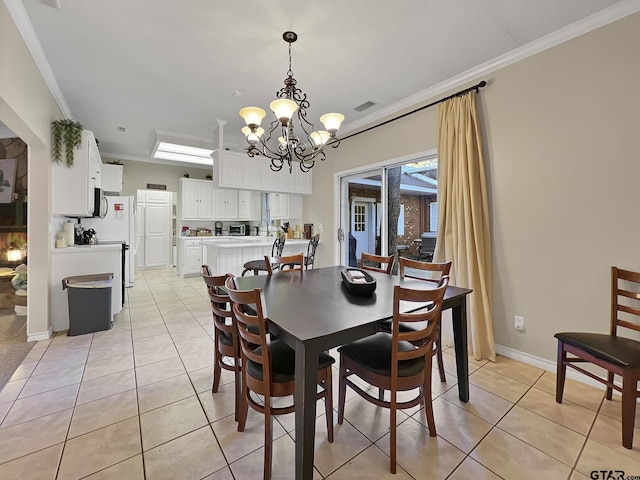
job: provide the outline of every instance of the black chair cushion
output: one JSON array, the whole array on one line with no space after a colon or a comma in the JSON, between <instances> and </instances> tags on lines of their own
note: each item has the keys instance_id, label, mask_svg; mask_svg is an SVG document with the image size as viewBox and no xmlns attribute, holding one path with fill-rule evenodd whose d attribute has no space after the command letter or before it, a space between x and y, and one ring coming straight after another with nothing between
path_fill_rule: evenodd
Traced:
<instances>
[{"instance_id":1,"label":"black chair cushion","mask_svg":"<svg viewBox=\"0 0 640 480\"><path fill-rule=\"evenodd\" d=\"M272 381L275 383L281 383L293 381L295 376L295 351L280 340L272 340L268 346L271 354L272 370ZM247 373L253 377L261 381L263 380L262 366L248 359L247 364ZM319 371L335 363L335 359L322 351L319 358ZM261 354L261 346L254 351L258 354Z\"/></svg>"},{"instance_id":2,"label":"black chair cushion","mask_svg":"<svg viewBox=\"0 0 640 480\"><path fill-rule=\"evenodd\" d=\"M385 376L391 376L391 367L392 337L389 333L380 332L373 335L343 346L338 349L339 352L367 369L377 374ZM415 359L400 361L398 367L398 376L405 377L416 375L423 371L425 367L425 360L423 356ZM417 348L408 342L403 341L398 343L399 351L410 351Z\"/></svg>"},{"instance_id":3,"label":"black chair cushion","mask_svg":"<svg viewBox=\"0 0 640 480\"><path fill-rule=\"evenodd\" d=\"M578 332L562 332L554 335L560 341L582 349L601 359L618 364L627 368L640 368L640 341L635 340L623 337L614 337L610 335Z\"/></svg>"}]
</instances>

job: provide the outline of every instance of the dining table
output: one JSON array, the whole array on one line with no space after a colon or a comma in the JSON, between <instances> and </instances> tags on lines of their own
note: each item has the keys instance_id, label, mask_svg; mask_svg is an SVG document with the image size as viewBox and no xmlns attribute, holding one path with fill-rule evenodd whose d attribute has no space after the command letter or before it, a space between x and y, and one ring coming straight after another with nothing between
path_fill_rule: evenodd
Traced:
<instances>
[{"instance_id":1,"label":"dining table","mask_svg":"<svg viewBox=\"0 0 640 480\"><path fill-rule=\"evenodd\" d=\"M332 266L308 270L278 273L271 276L264 275L237 277L238 288L242 290L263 289L265 301L265 315L269 323L269 332L295 350L295 479L313 479L315 422L316 414L316 388L319 353L376 333L378 321L393 318L393 297L395 284L417 289L436 288L434 283L372 271L366 271L376 279L376 290L369 296L354 295L342 282L341 273L347 266ZM466 297L473 290L449 285L443 299L443 310L451 309L452 315L459 399L466 403L469 399Z\"/></svg>"}]
</instances>

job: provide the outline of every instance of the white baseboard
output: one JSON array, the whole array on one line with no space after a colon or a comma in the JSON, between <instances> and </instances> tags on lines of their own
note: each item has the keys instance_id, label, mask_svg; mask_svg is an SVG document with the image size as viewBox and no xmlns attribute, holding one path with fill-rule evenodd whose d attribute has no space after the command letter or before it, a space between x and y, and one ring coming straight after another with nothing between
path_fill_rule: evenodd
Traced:
<instances>
[{"instance_id":1,"label":"white baseboard","mask_svg":"<svg viewBox=\"0 0 640 480\"><path fill-rule=\"evenodd\" d=\"M53 336L53 331L51 326L47 331L34 333L32 334L28 334L27 338L27 342L38 341L47 340Z\"/></svg>"},{"instance_id":2,"label":"white baseboard","mask_svg":"<svg viewBox=\"0 0 640 480\"><path fill-rule=\"evenodd\" d=\"M512 359L520 361L526 364L534 366L554 373L555 374L557 370L555 362L507 347L496 344L495 347L496 353ZM605 386L599 382L570 368L567 368L566 377L604 390ZM620 380L614 382L621 386Z\"/></svg>"}]
</instances>

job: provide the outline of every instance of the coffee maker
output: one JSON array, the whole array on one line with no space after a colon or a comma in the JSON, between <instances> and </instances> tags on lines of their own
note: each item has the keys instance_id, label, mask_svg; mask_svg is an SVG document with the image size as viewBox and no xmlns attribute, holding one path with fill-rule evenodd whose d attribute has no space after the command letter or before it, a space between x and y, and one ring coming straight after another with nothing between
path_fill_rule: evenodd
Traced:
<instances>
[{"instance_id":1,"label":"coffee maker","mask_svg":"<svg viewBox=\"0 0 640 480\"><path fill-rule=\"evenodd\" d=\"M215 222L215 228L214 233L215 231L215 236L222 236L223 232L223 223L221 222Z\"/></svg>"}]
</instances>

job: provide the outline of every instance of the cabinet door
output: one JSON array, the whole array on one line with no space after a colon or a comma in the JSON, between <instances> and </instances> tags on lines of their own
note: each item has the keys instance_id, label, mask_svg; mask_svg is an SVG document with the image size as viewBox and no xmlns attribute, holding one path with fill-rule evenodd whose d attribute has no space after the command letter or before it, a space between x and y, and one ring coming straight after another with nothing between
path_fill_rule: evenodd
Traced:
<instances>
[{"instance_id":1,"label":"cabinet door","mask_svg":"<svg viewBox=\"0 0 640 480\"><path fill-rule=\"evenodd\" d=\"M212 211L213 219L217 220L221 220L225 218L225 208L224 189L212 189Z\"/></svg>"},{"instance_id":2,"label":"cabinet door","mask_svg":"<svg viewBox=\"0 0 640 480\"><path fill-rule=\"evenodd\" d=\"M185 259L184 274L191 274L200 272L202 264L201 258L202 256L202 245L185 245Z\"/></svg>"},{"instance_id":3,"label":"cabinet door","mask_svg":"<svg viewBox=\"0 0 640 480\"><path fill-rule=\"evenodd\" d=\"M164 191L160 190L146 190L146 203L163 203L167 204L170 203L169 192Z\"/></svg>"},{"instance_id":4,"label":"cabinet door","mask_svg":"<svg viewBox=\"0 0 640 480\"><path fill-rule=\"evenodd\" d=\"M92 142L95 149L95 141L91 132L83 131L81 144L74 153L74 165L69 169L63 159L61 163L52 165L53 214L81 217L92 216L94 203L94 189L96 185L94 170L91 166L93 150L90 150Z\"/></svg>"},{"instance_id":5,"label":"cabinet door","mask_svg":"<svg viewBox=\"0 0 640 480\"><path fill-rule=\"evenodd\" d=\"M269 191L279 192L283 191L282 184L284 180L285 176L289 176L288 166L286 163L279 172L272 171L270 167L270 160L261 158L262 165L263 185L264 190Z\"/></svg>"},{"instance_id":6,"label":"cabinet door","mask_svg":"<svg viewBox=\"0 0 640 480\"><path fill-rule=\"evenodd\" d=\"M302 220L303 217L302 212L302 204L303 200L301 195L288 195L289 204L288 219L293 219Z\"/></svg>"},{"instance_id":7,"label":"cabinet door","mask_svg":"<svg viewBox=\"0 0 640 480\"><path fill-rule=\"evenodd\" d=\"M227 219L234 220L238 219L238 190L225 190L224 199L225 197L225 218Z\"/></svg>"},{"instance_id":8,"label":"cabinet door","mask_svg":"<svg viewBox=\"0 0 640 480\"><path fill-rule=\"evenodd\" d=\"M298 169L294 169L293 175L293 187L291 191L296 193L305 194L312 194L312 170L306 173L301 171L299 167Z\"/></svg>"},{"instance_id":9,"label":"cabinet door","mask_svg":"<svg viewBox=\"0 0 640 480\"><path fill-rule=\"evenodd\" d=\"M198 218L205 220L210 220L213 218L212 203L212 183L208 181L199 182L198 211L199 209Z\"/></svg>"},{"instance_id":10,"label":"cabinet door","mask_svg":"<svg viewBox=\"0 0 640 480\"><path fill-rule=\"evenodd\" d=\"M144 231L145 233L144 227L145 205L144 203L138 202L136 206L136 264L138 268L143 268L145 265L145 245L144 238L145 240Z\"/></svg>"},{"instance_id":11,"label":"cabinet door","mask_svg":"<svg viewBox=\"0 0 640 480\"><path fill-rule=\"evenodd\" d=\"M181 183L181 219L197 219L199 214L199 196L198 185L188 181L184 181L182 178Z\"/></svg>"},{"instance_id":12,"label":"cabinet door","mask_svg":"<svg viewBox=\"0 0 640 480\"><path fill-rule=\"evenodd\" d=\"M251 158L246 155L246 158L242 160L242 169L243 182L242 187L257 190L261 190L265 189L263 182L263 165L266 161L258 157Z\"/></svg>"},{"instance_id":13,"label":"cabinet door","mask_svg":"<svg viewBox=\"0 0 640 480\"><path fill-rule=\"evenodd\" d=\"M278 193L271 193L271 219L281 219L288 218L289 212L289 198L288 194Z\"/></svg>"},{"instance_id":14,"label":"cabinet door","mask_svg":"<svg viewBox=\"0 0 640 480\"><path fill-rule=\"evenodd\" d=\"M225 152L220 157L220 180L225 186L234 187L242 186L243 180L243 175L242 164L234 157Z\"/></svg>"},{"instance_id":15,"label":"cabinet door","mask_svg":"<svg viewBox=\"0 0 640 480\"><path fill-rule=\"evenodd\" d=\"M238 193L238 220L252 220L252 192L243 190L239 190Z\"/></svg>"}]
</instances>

